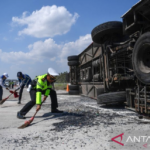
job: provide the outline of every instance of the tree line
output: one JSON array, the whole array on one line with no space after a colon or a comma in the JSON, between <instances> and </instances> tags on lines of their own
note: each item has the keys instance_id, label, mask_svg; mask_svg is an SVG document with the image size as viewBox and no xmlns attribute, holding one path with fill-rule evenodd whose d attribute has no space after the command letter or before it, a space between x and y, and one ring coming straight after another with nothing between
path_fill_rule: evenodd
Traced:
<instances>
[{"instance_id":1,"label":"tree line","mask_svg":"<svg viewBox=\"0 0 150 150\"><path fill-rule=\"evenodd\" d=\"M66 71L64 72L59 73L59 74L56 79L56 83L67 83L68 72Z\"/></svg>"}]
</instances>

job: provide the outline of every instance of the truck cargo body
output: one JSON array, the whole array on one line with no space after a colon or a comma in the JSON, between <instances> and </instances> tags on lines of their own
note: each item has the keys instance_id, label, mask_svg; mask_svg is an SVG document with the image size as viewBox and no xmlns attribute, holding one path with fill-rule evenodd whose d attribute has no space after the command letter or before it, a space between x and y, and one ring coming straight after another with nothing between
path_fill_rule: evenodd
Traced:
<instances>
[{"instance_id":1,"label":"truck cargo body","mask_svg":"<svg viewBox=\"0 0 150 150\"><path fill-rule=\"evenodd\" d=\"M133 109L138 112L150 114L150 0L142 0L135 5L126 13L122 16L123 22L116 21L112 21L101 24L97 26L92 30L91 34L93 42L81 53L77 56L70 56L68 60L68 64L70 67L70 80L71 86L76 85L76 87L74 90L79 90L79 94L81 94L93 98L97 100L98 104L119 103L123 103L125 102L128 108Z\"/></svg>"}]
</instances>

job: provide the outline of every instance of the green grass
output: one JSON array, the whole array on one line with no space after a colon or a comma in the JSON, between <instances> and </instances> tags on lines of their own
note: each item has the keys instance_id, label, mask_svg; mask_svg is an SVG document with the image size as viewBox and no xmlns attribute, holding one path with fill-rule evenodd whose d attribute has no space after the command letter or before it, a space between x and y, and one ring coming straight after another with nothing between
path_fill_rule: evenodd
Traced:
<instances>
[{"instance_id":1,"label":"green grass","mask_svg":"<svg viewBox=\"0 0 150 150\"><path fill-rule=\"evenodd\" d=\"M55 90L66 90L67 84L68 83L56 83L54 84Z\"/></svg>"}]
</instances>

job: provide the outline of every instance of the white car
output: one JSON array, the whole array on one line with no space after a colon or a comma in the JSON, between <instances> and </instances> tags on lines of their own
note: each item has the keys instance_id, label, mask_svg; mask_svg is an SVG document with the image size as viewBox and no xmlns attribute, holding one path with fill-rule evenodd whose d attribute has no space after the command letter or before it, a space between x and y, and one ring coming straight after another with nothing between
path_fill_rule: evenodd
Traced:
<instances>
[{"instance_id":1,"label":"white car","mask_svg":"<svg viewBox=\"0 0 150 150\"><path fill-rule=\"evenodd\" d=\"M9 82L5 82L5 85L8 86L9 86Z\"/></svg>"}]
</instances>

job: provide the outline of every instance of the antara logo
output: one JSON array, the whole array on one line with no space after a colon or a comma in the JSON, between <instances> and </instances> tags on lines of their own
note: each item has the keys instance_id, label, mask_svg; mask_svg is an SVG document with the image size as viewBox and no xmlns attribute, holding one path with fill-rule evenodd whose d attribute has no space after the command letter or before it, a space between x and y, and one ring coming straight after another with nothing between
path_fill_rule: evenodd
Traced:
<instances>
[{"instance_id":1,"label":"antara logo","mask_svg":"<svg viewBox=\"0 0 150 150\"><path fill-rule=\"evenodd\" d=\"M133 142L131 143L140 142L138 143L143 142L148 142L148 141L150 138L150 136L132 136L134 137L129 136L126 141L127 142Z\"/></svg>"},{"instance_id":2,"label":"antara logo","mask_svg":"<svg viewBox=\"0 0 150 150\"><path fill-rule=\"evenodd\" d=\"M129 143L134 143L147 142L150 140L150 136L132 136L134 137L128 136L127 141L126 139L126 143L131 142ZM124 146L123 142L122 144L121 141L122 143L124 133L121 134L116 136L111 139L113 141L119 144L120 145ZM146 148L149 146L147 143L142 146ZM121 138L120 142L115 139L119 138L120 137Z\"/></svg>"},{"instance_id":3,"label":"antara logo","mask_svg":"<svg viewBox=\"0 0 150 150\"><path fill-rule=\"evenodd\" d=\"M125 145L122 143L121 142L123 138L124 133L121 134L112 138L111 140L123 146ZM115 140L116 138L120 137L121 139L121 141L120 142Z\"/></svg>"}]
</instances>

